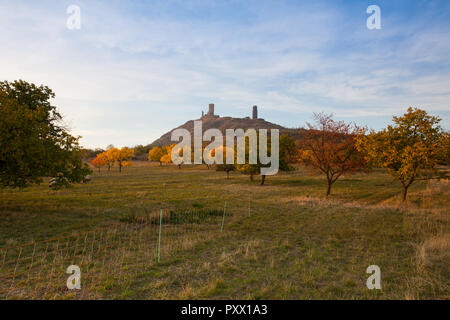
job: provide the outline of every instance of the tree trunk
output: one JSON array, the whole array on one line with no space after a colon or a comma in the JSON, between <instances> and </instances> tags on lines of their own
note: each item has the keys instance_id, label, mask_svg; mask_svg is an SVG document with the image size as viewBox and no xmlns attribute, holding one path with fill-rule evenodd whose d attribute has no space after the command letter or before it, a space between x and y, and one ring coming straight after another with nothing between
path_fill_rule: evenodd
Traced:
<instances>
[{"instance_id":1,"label":"tree trunk","mask_svg":"<svg viewBox=\"0 0 450 320\"><path fill-rule=\"evenodd\" d=\"M160 162L160 166L162 166L162 162L160 160L159 164Z\"/></svg>"},{"instance_id":2,"label":"tree trunk","mask_svg":"<svg viewBox=\"0 0 450 320\"><path fill-rule=\"evenodd\" d=\"M332 184L331 181L328 181L327 191L326 193L326 197L327 197L329 196L331 192L331 188Z\"/></svg>"},{"instance_id":3,"label":"tree trunk","mask_svg":"<svg viewBox=\"0 0 450 320\"><path fill-rule=\"evenodd\" d=\"M227 173L227 179L229 179L229 171L225 172Z\"/></svg>"},{"instance_id":4,"label":"tree trunk","mask_svg":"<svg viewBox=\"0 0 450 320\"><path fill-rule=\"evenodd\" d=\"M119 161L119 171L120 173L122 169L122 165Z\"/></svg>"},{"instance_id":5,"label":"tree trunk","mask_svg":"<svg viewBox=\"0 0 450 320\"><path fill-rule=\"evenodd\" d=\"M261 185L264 185L265 180L266 176L267 175L262 175L261 178Z\"/></svg>"},{"instance_id":6,"label":"tree trunk","mask_svg":"<svg viewBox=\"0 0 450 320\"><path fill-rule=\"evenodd\" d=\"M254 178L252 173L251 175L250 173L250 180L253 181L253 177Z\"/></svg>"},{"instance_id":7,"label":"tree trunk","mask_svg":"<svg viewBox=\"0 0 450 320\"><path fill-rule=\"evenodd\" d=\"M404 186L403 188L402 197L402 201L405 202L407 197L408 186Z\"/></svg>"}]
</instances>

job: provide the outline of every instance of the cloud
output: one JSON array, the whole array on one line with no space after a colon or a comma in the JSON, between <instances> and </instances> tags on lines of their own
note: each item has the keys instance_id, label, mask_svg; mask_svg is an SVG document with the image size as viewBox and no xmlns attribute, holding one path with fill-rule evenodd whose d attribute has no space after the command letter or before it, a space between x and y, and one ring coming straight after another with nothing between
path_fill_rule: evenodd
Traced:
<instances>
[{"instance_id":1,"label":"cloud","mask_svg":"<svg viewBox=\"0 0 450 320\"><path fill-rule=\"evenodd\" d=\"M173 127L200 114L208 103L215 103L222 115L247 116L252 105L259 105L262 112L288 126L300 125L304 114L322 110L334 113L338 116L358 118L370 125L375 116L385 117L403 111L410 105L424 106L431 111L444 114L444 123L448 126L450 70L450 44L447 40L450 34L450 28L436 8L425 9L428 23L424 24L419 12L414 13L419 19L408 20L400 10L386 10L381 31L370 31L365 28L365 8L361 6L336 6L332 1L311 4L286 1L277 2L255 1L247 2L225 1L166 1L149 4L145 2L103 2L79 1L82 12L82 28L78 32L65 29L67 2L45 2L0 2L0 36L6 44L0 52L0 73L3 79L20 79L49 85L57 94L57 103L76 134L82 134L84 145L95 146L148 143ZM355 7L363 9L355 15Z\"/></svg>"}]
</instances>

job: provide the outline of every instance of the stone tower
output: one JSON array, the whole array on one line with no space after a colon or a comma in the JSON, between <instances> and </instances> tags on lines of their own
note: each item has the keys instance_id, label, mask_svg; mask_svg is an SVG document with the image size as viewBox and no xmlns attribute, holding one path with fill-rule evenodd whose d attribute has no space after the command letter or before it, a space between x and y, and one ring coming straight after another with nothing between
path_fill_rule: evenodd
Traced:
<instances>
[{"instance_id":1,"label":"stone tower","mask_svg":"<svg viewBox=\"0 0 450 320\"><path fill-rule=\"evenodd\" d=\"M214 104L209 104L209 110L207 114L207 115L212 116L214 116Z\"/></svg>"},{"instance_id":2,"label":"stone tower","mask_svg":"<svg viewBox=\"0 0 450 320\"><path fill-rule=\"evenodd\" d=\"M258 119L258 117L257 106L255 106L257 105L253 106L252 119Z\"/></svg>"}]
</instances>

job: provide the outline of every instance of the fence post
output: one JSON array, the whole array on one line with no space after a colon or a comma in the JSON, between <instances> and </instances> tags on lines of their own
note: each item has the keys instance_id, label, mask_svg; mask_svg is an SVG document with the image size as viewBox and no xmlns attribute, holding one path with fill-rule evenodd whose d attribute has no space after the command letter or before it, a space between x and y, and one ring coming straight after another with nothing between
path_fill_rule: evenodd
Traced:
<instances>
[{"instance_id":1,"label":"fence post","mask_svg":"<svg viewBox=\"0 0 450 320\"><path fill-rule=\"evenodd\" d=\"M221 232L223 231L224 223L225 216L226 212L226 203L225 201L224 205L223 220L222 218Z\"/></svg>"},{"instance_id":2,"label":"fence post","mask_svg":"<svg viewBox=\"0 0 450 320\"><path fill-rule=\"evenodd\" d=\"M159 227L158 244L158 264L160 261L160 251L161 235L162 218L163 211L164 210L160 209L160 223Z\"/></svg>"}]
</instances>

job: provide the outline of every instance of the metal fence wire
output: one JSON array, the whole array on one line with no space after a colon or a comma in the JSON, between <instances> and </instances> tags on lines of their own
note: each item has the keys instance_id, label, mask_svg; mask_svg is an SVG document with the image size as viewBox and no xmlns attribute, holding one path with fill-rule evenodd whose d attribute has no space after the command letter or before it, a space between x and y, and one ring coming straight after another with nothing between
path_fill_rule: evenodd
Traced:
<instances>
[{"instance_id":1,"label":"metal fence wire","mask_svg":"<svg viewBox=\"0 0 450 320\"><path fill-rule=\"evenodd\" d=\"M130 278L144 272L151 266L183 250L191 248L201 241L210 240L222 232L226 214L225 207L218 209L161 210L148 213L144 216L127 215L121 221L102 228L58 238L12 247L0 248L0 299L60 299L64 298L91 299L102 298L106 292ZM68 289L67 282L70 275L67 270L70 265L79 266L81 273L81 289Z\"/></svg>"}]
</instances>

